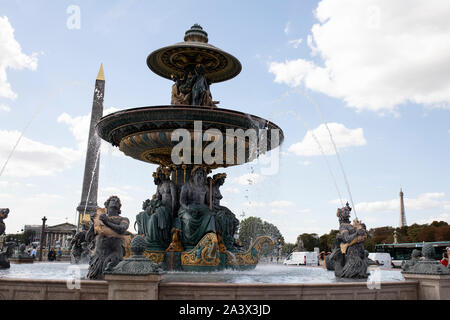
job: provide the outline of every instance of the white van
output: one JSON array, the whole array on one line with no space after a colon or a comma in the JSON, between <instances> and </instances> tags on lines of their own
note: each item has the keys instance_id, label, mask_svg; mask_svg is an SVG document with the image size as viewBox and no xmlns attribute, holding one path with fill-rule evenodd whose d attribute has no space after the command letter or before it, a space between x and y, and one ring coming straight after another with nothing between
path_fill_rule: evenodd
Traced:
<instances>
[{"instance_id":1,"label":"white van","mask_svg":"<svg viewBox=\"0 0 450 320\"><path fill-rule=\"evenodd\" d=\"M316 252L292 252L283 262L284 265L306 265L317 266L318 264L318 257Z\"/></svg>"},{"instance_id":2,"label":"white van","mask_svg":"<svg viewBox=\"0 0 450 320\"><path fill-rule=\"evenodd\" d=\"M369 254L368 258L379 264L382 267L388 268L392 268L392 261L391 257L389 253L385 253L378 252L374 253L369 253Z\"/></svg>"}]
</instances>

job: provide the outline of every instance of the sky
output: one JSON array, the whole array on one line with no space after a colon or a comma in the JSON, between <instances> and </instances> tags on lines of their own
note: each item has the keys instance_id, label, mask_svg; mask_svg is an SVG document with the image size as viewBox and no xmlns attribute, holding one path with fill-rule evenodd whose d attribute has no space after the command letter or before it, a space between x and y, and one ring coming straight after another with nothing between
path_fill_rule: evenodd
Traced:
<instances>
[{"instance_id":1,"label":"sky","mask_svg":"<svg viewBox=\"0 0 450 320\"><path fill-rule=\"evenodd\" d=\"M158 48L182 41L186 30L198 22L209 35L209 42L237 57L243 66L242 71L236 78L210 86L213 98L220 101L219 107L245 112L271 120L283 129L285 141L274 155L280 160L276 171L268 175L261 161L214 172L226 172L228 176L222 191L224 196L222 204L229 207L239 219L256 216L277 226L286 240L293 243L301 232L323 234L339 227L335 210L347 201L355 205L353 213L369 227L398 226L400 209L399 192L403 188L407 223L428 223L434 220L450 221L450 39L450 2L409 0L235 1L174 1L0 0L0 169L0 207L8 207L12 211L6 221L7 233L17 233L26 224L40 224L44 215L49 225L76 221L76 208L80 201L90 115L96 75L103 62L106 82L104 114L135 107L169 104L172 82L151 72L146 65L146 56ZM152 176L156 166L127 157L103 141L101 151L98 202L101 206L110 195L118 195L122 201L122 214L130 219L132 226L144 200L151 197L156 190ZM330 131L338 151L331 145Z\"/></svg>"}]
</instances>

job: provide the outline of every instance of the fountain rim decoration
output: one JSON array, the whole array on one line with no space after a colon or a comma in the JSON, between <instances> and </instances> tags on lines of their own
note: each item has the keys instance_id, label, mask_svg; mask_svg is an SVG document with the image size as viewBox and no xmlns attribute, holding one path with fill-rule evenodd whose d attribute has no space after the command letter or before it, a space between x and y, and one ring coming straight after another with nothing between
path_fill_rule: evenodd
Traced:
<instances>
[{"instance_id":1,"label":"fountain rim decoration","mask_svg":"<svg viewBox=\"0 0 450 320\"><path fill-rule=\"evenodd\" d=\"M118 146L121 151L128 156L144 162L169 166L173 164L170 157L172 150L177 142L171 141L172 133L178 129L186 129L192 131L196 125L195 121L202 121L202 135L208 128L219 129L225 140L228 128L234 131L242 128L244 132L249 129L255 129L256 133L263 129L277 130L279 134L279 140L272 143L271 131L267 135L267 150L260 150L258 156L279 146L284 140L283 130L274 123L260 117L238 111L219 108L209 108L187 105L169 105L165 106L154 106L135 108L118 111L104 117L97 123L96 128L100 137L114 146ZM213 169L238 165L238 160L231 163L216 163L208 165ZM246 152L244 163L254 160L249 155L249 149L248 142L244 141ZM224 152L224 160L226 157L226 146ZM235 147L239 142L235 141Z\"/></svg>"},{"instance_id":2,"label":"fountain rim decoration","mask_svg":"<svg viewBox=\"0 0 450 320\"><path fill-rule=\"evenodd\" d=\"M242 66L239 60L232 55L208 43L208 35L199 24L194 24L190 29L185 32L184 42L179 42L156 50L147 56L147 66L156 74L167 79L172 79L172 75L179 75L184 73L187 65L193 66L200 63L205 67L205 75L210 83L216 83L225 81L235 77L242 71Z\"/></svg>"},{"instance_id":3,"label":"fountain rim decoration","mask_svg":"<svg viewBox=\"0 0 450 320\"><path fill-rule=\"evenodd\" d=\"M241 117L249 120L249 124L256 120L260 124L259 129L263 129L264 127L268 127L271 129L278 129L280 133L280 141L279 145L281 145L284 140L284 134L281 128L274 123L261 117L246 113L234 110L222 108L206 108L202 106L182 105L161 105L157 106L150 106L131 108L117 111L102 117L100 121L96 125L97 132L102 139L116 146L119 146L120 142L125 136L120 136L120 140L112 137L114 131L130 125L154 121L177 121L173 119L159 120L151 119L132 123L128 123L117 126L113 126L114 121L119 121L119 118L124 115L129 115L135 113L147 113L153 111L168 111L170 110L176 112L183 111L198 111L207 114L217 113L222 114L228 114ZM199 119L180 119L180 121L204 121ZM241 127L236 128L244 129L255 128L255 126ZM111 129L105 128L110 125L115 127Z\"/></svg>"}]
</instances>

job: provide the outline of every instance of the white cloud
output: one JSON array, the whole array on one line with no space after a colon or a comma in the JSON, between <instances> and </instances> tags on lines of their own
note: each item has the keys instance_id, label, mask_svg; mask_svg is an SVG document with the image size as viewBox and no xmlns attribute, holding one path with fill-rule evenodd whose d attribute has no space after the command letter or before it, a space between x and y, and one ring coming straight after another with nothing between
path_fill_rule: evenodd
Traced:
<instances>
[{"instance_id":1,"label":"white cloud","mask_svg":"<svg viewBox=\"0 0 450 320\"><path fill-rule=\"evenodd\" d=\"M307 166L311 165L311 162L309 161L300 161L298 162L300 165Z\"/></svg>"},{"instance_id":2,"label":"white cloud","mask_svg":"<svg viewBox=\"0 0 450 320\"><path fill-rule=\"evenodd\" d=\"M279 212L285 213L285 210L282 209L291 208L295 206L294 202L283 200L278 200L280 201L264 202L252 202L250 201L243 203L243 206L249 208L274 208L270 210L273 213L281 213Z\"/></svg>"},{"instance_id":3,"label":"white cloud","mask_svg":"<svg viewBox=\"0 0 450 320\"><path fill-rule=\"evenodd\" d=\"M277 201L266 202L264 201L249 201L242 203L242 207L246 210L257 209L263 209L263 212L268 213L279 215L284 215L289 214L294 212L295 203L285 200L279 200Z\"/></svg>"},{"instance_id":4,"label":"white cloud","mask_svg":"<svg viewBox=\"0 0 450 320\"><path fill-rule=\"evenodd\" d=\"M74 117L66 113L62 113L57 119L57 122L67 124L71 133L72 133L74 137L77 142L78 148L82 153L86 152L87 147L87 143L89 136L89 130L91 118L91 113L83 116L78 116ZM106 115L114 112L119 111L119 109L113 108L109 108L104 110L103 115Z\"/></svg>"},{"instance_id":5,"label":"white cloud","mask_svg":"<svg viewBox=\"0 0 450 320\"><path fill-rule=\"evenodd\" d=\"M233 179L233 181L242 185L252 185L257 184L263 181L264 179L264 177L262 175L254 173L248 173Z\"/></svg>"},{"instance_id":6,"label":"white cloud","mask_svg":"<svg viewBox=\"0 0 450 320\"><path fill-rule=\"evenodd\" d=\"M450 214L444 213L438 216L435 216L424 219L421 220L416 223L420 224L429 224L433 222L434 221L444 221L450 223Z\"/></svg>"},{"instance_id":7,"label":"white cloud","mask_svg":"<svg viewBox=\"0 0 450 320\"><path fill-rule=\"evenodd\" d=\"M128 202L134 201L133 197L129 195L128 190L127 192L128 189L117 187L110 186L108 187L104 187L100 188L98 198L98 202L99 206L103 206L103 204L109 197L113 195L117 196L121 199L122 205L123 205Z\"/></svg>"},{"instance_id":8,"label":"white cloud","mask_svg":"<svg viewBox=\"0 0 450 320\"><path fill-rule=\"evenodd\" d=\"M438 208L444 208L448 206L447 200L442 199L445 197L445 193L424 193L415 198L410 198L404 197L405 211L412 210L422 210ZM385 201L363 202L356 204L357 212L385 212L400 211L400 202L399 198Z\"/></svg>"},{"instance_id":9,"label":"white cloud","mask_svg":"<svg viewBox=\"0 0 450 320\"><path fill-rule=\"evenodd\" d=\"M242 191L240 189L232 187L226 187L225 189L224 187L224 192L232 194L238 194Z\"/></svg>"},{"instance_id":10,"label":"white cloud","mask_svg":"<svg viewBox=\"0 0 450 320\"><path fill-rule=\"evenodd\" d=\"M280 207L284 208L288 207L292 207L296 204L290 201L282 200L280 201L274 201L269 203L269 206L274 207L280 208Z\"/></svg>"},{"instance_id":11,"label":"white cloud","mask_svg":"<svg viewBox=\"0 0 450 320\"><path fill-rule=\"evenodd\" d=\"M302 141L290 146L288 150L293 153L300 156L313 156L322 155L321 150L317 142L318 141L325 155L331 155L336 154L330 138L329 133L324 123L320 125L320 126L313 130L308 131ZM337 123L328 123L328 127L330 130L334 141L338 150L349 147L362 146L367 145L362 128L354 129L348 129L343 124Z\"/></svg>"},{"instance_id":12,"label":"white cloud","mask_svg":"<svg viewBox=\"0 0 450 320\"><path fill-rule=\"evenodd\" d=\"M11 110L12 109L8 106L4 105L0 105L0 111L6 112L10 112Z\"/></svg>"},{"instance_id":13,"label":"white cloud","mask_svg":"<svg viewBox=\"0 0 450 320\"><path fill-rule=\"evenodd\" d=\"M13 100L17 98L17 94L12 89L7 77L7 69L21 70L26 68L35 71L37 68L37 63L38 61L36 53L29 56L23 53L20 45L15 38L14 34L14 30L10 23L8 18L5 16L0 18L0 97L7 98Z\"/></svg>"},{"instance_id":14,"label":"white cloud","mask_svg":"<svg viewBox=\"0 0 450 320\"><path fill-rule=\"evenodd\" d=\"M32 140L26 137L22 137L4 172L6 176L20 177L41 176L53 175L66 169L71 167L74 162L80 159L81 154L76 150L64 147L60 148ZM10 131L0 130L0 159L6 160L14 145L21 133L17 131Z\"/></svg>"},{"instance_id":15,"label":"white cloud","mask_svg":"<svg viewBox=\"0 0 450 320\"><path fill-rule=\"evenodd\" d=\"M291 41L287 42L294 48L298 48L302 42L304 40L300 38L300 39L289 40Z\"/></svg>"},{"instance_id":16,"label":"white cloud","mask_svg":"<svg viewBox=\"0 0 450 320\"><path fill-rule=\"evenodd\" d=\"M315 12L318 23L313 26L307 41L312 50L311 55L319 55L323 62L322 66L308 59L298 59L270 63L269 71L275 75L275 82L284 83L292 87L301 86L344 100L349 106L359 110L370 110L380 112L394 112L399 105L409 102L444 108L450 107L450 66L448 59L450 52L450 2L435 0L426 1L414 0L398 0L394 1L376 0L365 1L353 0L321 0Z\"/></svg>"}]
</instances>

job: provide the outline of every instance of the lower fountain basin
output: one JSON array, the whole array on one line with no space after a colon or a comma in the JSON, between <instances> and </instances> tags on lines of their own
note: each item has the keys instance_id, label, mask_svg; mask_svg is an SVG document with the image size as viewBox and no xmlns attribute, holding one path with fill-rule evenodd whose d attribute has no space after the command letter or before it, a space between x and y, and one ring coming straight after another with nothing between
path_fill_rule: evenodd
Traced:
<instances>
[{"instance_id":1,"label":"lower fountain basin","mask_svg":"<svg viewBox=\"0 0 450 320\"><path fill-rule=\"evenodd\" d=\"M348 282L365 282L368 280L362 279L337 279L334 275L334 271L329 271L321 267L299 266L288 266L273 264L259 264L255 269L244 271L225 270L212 272L166 272L163 282L225 283L257 284L261 283L284 284L304 284L325 283ZM46 263L37 262L33 264L25 264L11 265L11 269L0 270L0 278L37 279L62 280L70 279L79 271L82 279L87 275L88 265L72 265L69 263L50 262ZM369 270L371 274L370 279L383 282L398 281L405 281L401 273L401 269L377 269L372 266Z\"/></svg>"}]
</instances>

